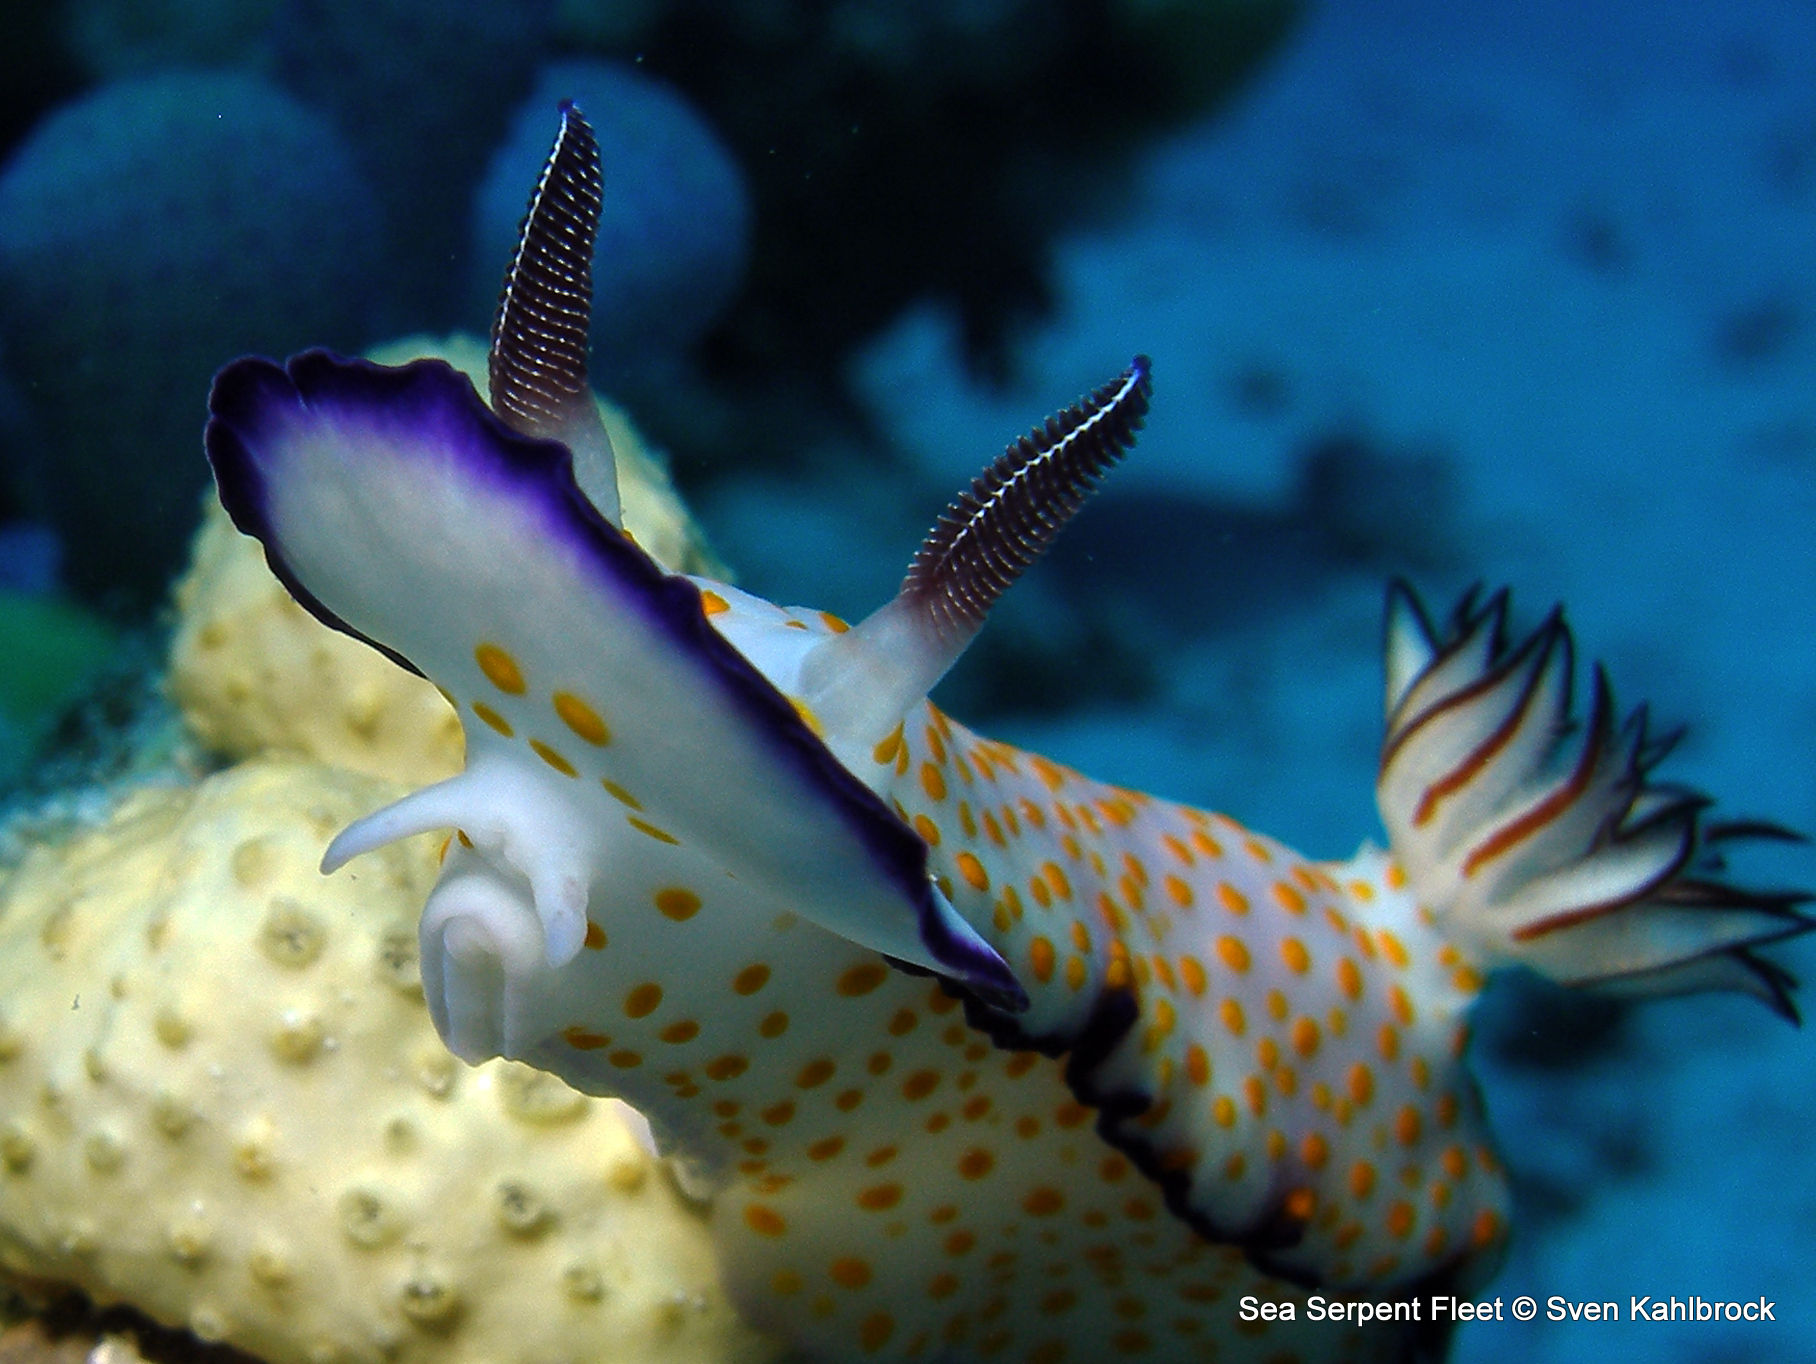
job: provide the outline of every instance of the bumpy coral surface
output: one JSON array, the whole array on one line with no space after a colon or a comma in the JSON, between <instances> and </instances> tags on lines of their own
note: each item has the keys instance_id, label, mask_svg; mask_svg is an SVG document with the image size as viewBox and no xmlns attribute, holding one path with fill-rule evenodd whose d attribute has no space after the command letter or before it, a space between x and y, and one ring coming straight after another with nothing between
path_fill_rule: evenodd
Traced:
<instances>
[{"instance_id":1,"label":"bumpy coral surface","mask_svg":"<svg viewBox=\"0 0 1816 1364\"><path fill-rule=\"evenodd\" d=\"M10 1274L72 1285L283 1364L345 1361L766 1360L775 1350L742 1326L721 1296L703 1227L610 1104L578 1096L550 1078L509 1064L464 1069L436 1041L421 999L412 915L434 879L435 847L420 840L327 880L315 870L324 837L392 792L384 783L298 761L248 762L191 790L153 789L131 796L102 828L27 856L0 892L0 1262Z\"/></svg>"},{"instance_id":2,"label":"bumpy coral surface","mask_svg":"<svg viewBox=\"0 0 1816 1364\"><path fill-rule=\"evenodd\" d=\"M458 771L463 747L458 719L433 686L351 639L324 628L297 605L269 571L256 544L237 533L211 496L190 568L175 590L180 617L172 646L167 686L194 735L210 750L238 759L271 750L309 756L337 767L407 782L435 781Z\"/></svg>"},{"instance_id":3,"label":"bumpy coral surface","mask_svg":"<svg viewBox=\"0 0 1816 1364\"><path fill-rule=\"evenodd\" d=\"M272 750L306 755L335 766L417 785L458 772L463 750L458 720L433 686L358 643L324 627L298 607L269 571L257 544L234 530L211 495L189 569L176 590L179 620L171 651L169 689L197 738L214 751L237 759ZM617 458L626 526L659 561L683 571L713 571L715 565L660 464L647 451L626 417L608 404L600 405ZM410 338L378 349L372 358L392 364L422 355L440 355L483 386L486 360L483 342L459 336L444 339Z\"/></svg>"}]
</instances>

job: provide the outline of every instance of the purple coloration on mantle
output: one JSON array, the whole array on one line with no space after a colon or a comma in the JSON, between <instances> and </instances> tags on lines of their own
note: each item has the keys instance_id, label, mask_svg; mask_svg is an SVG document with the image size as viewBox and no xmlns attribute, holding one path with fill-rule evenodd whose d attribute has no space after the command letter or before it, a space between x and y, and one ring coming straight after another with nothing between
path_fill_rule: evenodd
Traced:
<instances>
[{"instance_id":1,"label":"purple coloration on mantle","mask_svg":"<svg viewBox=\"0 0 1816 1364\"><path fill-rule=\"evenodd\" d=\"M1026 1006L1025 992L998 956L956 939L941 921L929 885L926 846L836 760L771 684L706 622L698 589L684 577L668 574L595 511L574 482L570 455L562 444L515 434L486 407L466 378L441 361L424 360L394 369L316 349L294 356L281 367L268 359L246 357L223 368L212 387L205 445L223 503L238 529L261 540L273 572L298 601L326 624L378 648L405 667L421 672L416 663L341 618L305 587L287 558L273 515L273 484L286 477L286 438L306 424L314 441L338 440L340 458L358 457L359 445L398 436L386 449L404 460L428 455L458 467L463 480L533 514L549 542L563 547L584 572L619 600L629 601L714 687L723 701L837 820L914 912L928 953L989 1006L1014 1010Z\"/></svg>"}]
</instances>

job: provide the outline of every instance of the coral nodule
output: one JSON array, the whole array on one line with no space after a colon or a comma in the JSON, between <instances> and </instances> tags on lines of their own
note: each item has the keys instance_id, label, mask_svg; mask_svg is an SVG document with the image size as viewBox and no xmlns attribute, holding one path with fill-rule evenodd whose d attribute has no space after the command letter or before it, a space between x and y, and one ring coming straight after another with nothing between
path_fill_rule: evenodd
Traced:
<instances>
[{"instance_id":1,"label":"coral nodule","mask_svg":"<svg viewBox=\"0 0 1816 1364\"><path fill-rule=\"evenodd\" d=\"M437 1042L421 997L412 913L435 876L433 843L401 846L365 869L323 880L315 867L326 832L395 788L304 761L259 759L210 778L193 790L148 789L128 798L101 827L29 854L10 878L0 942L0 1267L32 1281L75 1285L101 1304L120 1302L279 1364L373 1361L769 1359L775 1350L738 1320L719 1289L707 1230L614 1108L517 1064L463 1068Z\"/></svg>"}]
</instances>

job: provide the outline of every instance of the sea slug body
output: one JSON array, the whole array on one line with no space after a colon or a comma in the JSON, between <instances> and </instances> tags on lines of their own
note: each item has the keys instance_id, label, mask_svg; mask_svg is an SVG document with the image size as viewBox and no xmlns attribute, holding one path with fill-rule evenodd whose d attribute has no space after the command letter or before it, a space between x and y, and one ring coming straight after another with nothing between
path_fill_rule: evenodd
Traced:
<instances>
[{"instance_id":1,"label":"sea slug body","mask_svg":"<svg viewBox=\"0 0 1816 1364\"><path fill-rule=\"evenodd\" d=\"M462 717L467 770L350 826L328 848L326 870L412 832L446 830L443 871L421 919L423 983L443 1040L469 1062L504 1054L637 1106L710 1197L721 1269L745 1314L821 1359L1396 1358L1432 1340L1392 1328L1238 1320L1239 1297L1300 1304L1311 1290L1369 1295L1474 1284L1490 1270L1507 1221L1506 1190L1462 1058L1469 1008L1491 968L1523 961L1560 979L1647 991L1741 988L1789 1012L1788 978L1753 949L1809 927L1792 896L1747 890L1722 879L1714 854L1761 827L1706 822L1701 798L1648 780L1659 754L1640 715L1620 723L1598 672L1585 723L1570 723L1571 641L1558 617L1509 646L1504 597L1466 601L1436 628L1403 587L1390 594L1386 733L1378 794L1391 845L1340 864L1312 862L1228 819L1102 783L964 729L924 699L1005 591L1132 443L1149 405L1146 359L1015 443L940 517L895 599L856 625L661 569L618 529L610 450L584 396L586 212L600 185L583 120L570 108L524 227L493 339L492 410L462 377L431 361L391 370L320 353L232 363L216 380L206 443L223 503L303 606L435 680Z\"/></svg>"}]
</instances>

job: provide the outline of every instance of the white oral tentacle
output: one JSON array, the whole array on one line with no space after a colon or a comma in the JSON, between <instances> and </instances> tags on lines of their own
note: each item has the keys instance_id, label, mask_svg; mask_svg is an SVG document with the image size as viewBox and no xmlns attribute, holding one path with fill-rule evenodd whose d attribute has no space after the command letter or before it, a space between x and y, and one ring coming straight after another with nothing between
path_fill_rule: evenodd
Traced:
<instances>
[{"instance_id":1,"label":"white oral tentacle","mask_svg":"<svg viewBox=\"0 0 1816 1364\"><path fill-rule=\"evenodd\" d=\"M424 992L435 1028L451 1051L472 1065L494 1057L518 1055L528 1042L521 1027L527 983L541 970L544 937L537 912L518 888L477 856L456 854L454 865L445 873L425 905L418 934Z\"/></svg>"}]
</instances>

